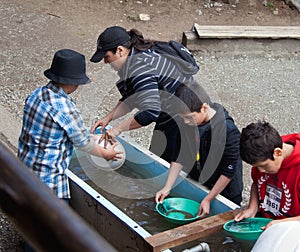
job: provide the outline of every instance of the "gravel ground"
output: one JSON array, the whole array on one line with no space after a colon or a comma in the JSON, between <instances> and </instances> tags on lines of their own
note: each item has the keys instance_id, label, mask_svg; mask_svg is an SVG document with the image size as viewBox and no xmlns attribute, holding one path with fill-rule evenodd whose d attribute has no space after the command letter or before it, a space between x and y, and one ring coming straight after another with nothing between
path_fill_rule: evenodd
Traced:
<instances>
[{"instance_id":1,"label":"gravel ground","mask_svg":"<svg viewBox=\"0 0 300 252\"><path fill-rule=\"evenodd\" d=\"M270 52L263 54L249 54L237 51L234 55L227 53L208 53L196 55L202 70L196 77L211 95L215 101L222 103L229 111L235 120L240 130L249 123L261 119L267 120L272 124L283 134L294 132L299 132L300 117L299 112L300 104L298 96L300 92L300 55L296 53L285 53L281 55L280 51L275 53ZM89 58L94 50L95 42L95 30L77 31L70 23L51 15L45 15L41 12L31 12L19 5L15 5L8 1L4 1L0 7L1 21L2 26L1 30L0 73L1 79L0 94L0 104L15 118L17 123L21 123L22 108L26 96L37 87L45 84L46 80L42 73L50 64L54 52L63 47L67 47L84 52ZM102 116L115 105L118 95L113 83L117 78L110 68L106 66L88 63L88 73L93 80L93 84L80 89L74 97L77 101L78 107L82 110L87 124L91 125L98 118ZM0 213L0 251L21 251L20 246L22 240L6 217ZM130 136L143 146L148 147L152 126L146 128L130 132ZM245 165L244 179L245 183L244 198L247 203L250 184L249 167ZM47 33L52 29L56 29L57 33L54 40Z\"/></svg>"},{"instance_id":2,"label":"gravel ground","mask_svg":"<svg viewBox=\"0 0 300 252\"><path fill-rule=\"evenodd\" d=\"M19 252L23 251L22 248L23 241L22 239L16 230L17 230L15 227L4 214L0 211L0 251L3 252L8 252L12 251Z\"/></svg>"},{"instance_id":3,"label":"gravel ground","mask_svg":"<svg viewBox=\"0 0 300 252\"><path fill-rule=\"evenodd\" d=\"M200 57L202 69L202 76L207 83L203 84L215 99L226 107L233 117L240 130L248 124L257 120L265 120L269 122L278 129L281 134L285 134L293 132L299 132L299 112L300 104L298 96L300 89L300 58L296 55L274 56L268 55L246 55L226 56L210 56ZM249 167L244 163L244 179L245 183L244 198L247 201L249 195L250 183Z\"/></svg>"}]
</instances>

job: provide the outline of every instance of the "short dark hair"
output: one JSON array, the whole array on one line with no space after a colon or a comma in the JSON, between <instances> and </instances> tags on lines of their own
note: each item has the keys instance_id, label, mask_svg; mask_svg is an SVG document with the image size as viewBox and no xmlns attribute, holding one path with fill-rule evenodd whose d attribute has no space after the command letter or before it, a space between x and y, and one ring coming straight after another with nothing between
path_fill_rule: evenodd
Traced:
<instances>
[{"instance_id":1,"label":"short dark hair","mask_svg":"<svg viewBox=\"0 0 300 252\"><path fill-rule=\"evenodd\" d=\"M184 106L180 106L177 108L178 112L178 113L199 112L204 102L205 103L211 104L210 98L209 96L201 85L196 82L191 82L187 84L181 84L177 89L175 93L175 97L176 96L185 104L187 108L182 107Z\"/></svg>"},{"instance_id":2,"label":"short dark hair","mask_svg":"<svg viewBox=\"0 0 300 252\"><path fill-rule=\"evenodd\" d=\"M240 141L240 153L242 160L247 163L252 165L258 162L262 162L268 159L274 160L273 154L275 148L282 148L283 143L281 137L276 129L267 122L257 121L259 122L249 124L248 126L242 129Z\"/></svg>"}]
</instances>

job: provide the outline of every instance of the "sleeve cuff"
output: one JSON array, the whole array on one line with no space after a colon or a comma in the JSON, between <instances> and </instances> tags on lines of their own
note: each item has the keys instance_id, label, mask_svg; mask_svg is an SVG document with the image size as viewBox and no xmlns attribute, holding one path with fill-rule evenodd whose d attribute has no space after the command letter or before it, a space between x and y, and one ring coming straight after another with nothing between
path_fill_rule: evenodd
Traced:
<instances>
[{"instance_id":1,"label":"sleeve cuff","mask_svg":"<svg viewBox=\"0 0 300 252\"><path fill-rule=\"evenodd\" d=\"M94 148L95 143L92 139L92 137L87 144L81 147L78 147L78 148L80 151L89 152Z\"/></svg>"}]
</instances>

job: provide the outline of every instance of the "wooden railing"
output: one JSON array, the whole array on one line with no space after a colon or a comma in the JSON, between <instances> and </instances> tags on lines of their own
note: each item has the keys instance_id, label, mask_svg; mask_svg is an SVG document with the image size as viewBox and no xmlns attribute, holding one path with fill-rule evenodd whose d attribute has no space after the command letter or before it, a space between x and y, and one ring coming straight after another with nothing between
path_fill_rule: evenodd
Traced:
<instances>
[{"instance_id":1,"label":"wooden railing","mask_svg":"<svg viewBox=\"0 0 300 252\"><path fill-rule=\"evenodd\" d=\"M22 235L30 244L34 248L38 251L68 251L77 252L87 251L91 252L108 251L116 251L107 241L89 226L64 202L55 196L52 191L37 178L11 151L0 142L0 206L3 211L16 226L18 230Z\"/></svg>"}]
</instances>

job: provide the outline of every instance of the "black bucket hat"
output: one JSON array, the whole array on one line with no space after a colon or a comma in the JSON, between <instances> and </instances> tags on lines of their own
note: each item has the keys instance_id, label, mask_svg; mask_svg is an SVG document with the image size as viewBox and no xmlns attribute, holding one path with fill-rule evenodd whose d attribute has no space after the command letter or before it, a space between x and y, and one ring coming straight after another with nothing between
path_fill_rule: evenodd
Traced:
<instances>
[{"instance_id":1,"label":"black bucket hat","mask_svg":"<svg viewBox=\"0 0 300 252\"><path fill-rule=\"evenodd\" d=\"M54 82L63 84L84 85L92 81L86 76L86 67L85 56L77 52L70 49L63 49L56 52L53 59L50 69L44 71L44 75L48 78Z\"/></svg>"},{"instance_id":2,"label":"black bucket hat","mask_svg":"<svg viewBox=\"0 0 300 252\"><path fill-rule=\"evenodd\" d=\"M97 50L89 61L96 63L101 61L105 55L107 51L115 48L123 44L131 39L130 35L128 33L124 28L117 26L111 26L113 27L106 28L106 30L99 35L97 42Z\"/></svg>"}]
</instances>

